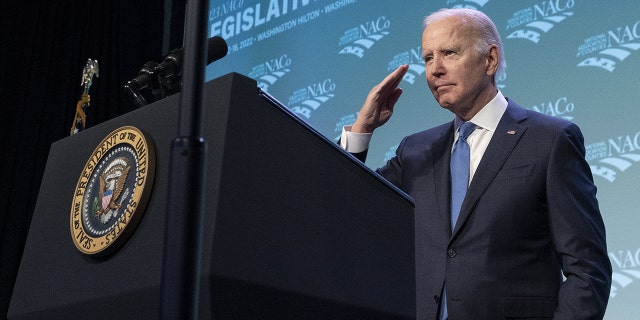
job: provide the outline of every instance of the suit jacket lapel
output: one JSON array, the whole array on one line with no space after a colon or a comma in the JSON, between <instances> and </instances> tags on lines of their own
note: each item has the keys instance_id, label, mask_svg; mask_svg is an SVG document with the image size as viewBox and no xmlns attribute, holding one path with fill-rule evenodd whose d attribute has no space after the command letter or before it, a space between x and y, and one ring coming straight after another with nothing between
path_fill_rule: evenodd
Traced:
<instances>
[{"instance_id":1,"label":"suit jacket lapel","mask_svg":"<svg viewBox=\"0 0 640 320\"><path fill-rule=\"evenodd\" d=\"M468 219L477 203L490 184L494 179L526 130L526 126L519 123L526 118L526 111L509 100L509 104L497 127L472 180L462 205L457 224L453 232L454 237L464 225Z\"/></svg>"},{"instance_id":2,"label":"suit jacket lapel","mask_svg":"<svg viewBox=\"0 0 640 320\"><path fill-rule=\"evenodd\" d=\"M446 226L447 230L451 230L450 224L450 208L451 192L450 165L451 153L450 151L453 144L454 130L453 122L450 123L452 124L442 131L440 139L434 143L431 150L432 154L434 175L433 175L435 186L434 186L437 202L437 213L438 221L443 221Z\"/></svg>"}]
</instances>

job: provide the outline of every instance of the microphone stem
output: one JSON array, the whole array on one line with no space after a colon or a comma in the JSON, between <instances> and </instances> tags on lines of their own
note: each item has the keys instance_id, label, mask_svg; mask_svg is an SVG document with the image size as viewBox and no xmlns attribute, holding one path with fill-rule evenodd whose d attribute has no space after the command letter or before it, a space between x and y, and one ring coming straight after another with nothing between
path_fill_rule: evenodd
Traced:
<instances>
[{"instance_id":1,"label":"microphone stem","mask_svg":"<svg viewBox=\"0 0 640 320\"><path fill-rule=\"evenodd\" d=\"M125 86L125 90L126 90L133 96L135 105L138 107L142 107L147 105L148 104L145 98L140 94L139 94L138 90L133 88L134 86L130 80Z\"/></svg>"}]
</instances>

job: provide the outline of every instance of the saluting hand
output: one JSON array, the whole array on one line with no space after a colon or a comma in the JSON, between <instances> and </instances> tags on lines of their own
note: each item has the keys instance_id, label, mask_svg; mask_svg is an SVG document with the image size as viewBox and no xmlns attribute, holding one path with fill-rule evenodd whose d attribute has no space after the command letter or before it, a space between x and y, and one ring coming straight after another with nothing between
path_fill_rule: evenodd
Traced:
<instances>
[{"instance_id":1,"label":"saluting hand","mask_svg":"<svg viewBox=\"0 0 640 320\"><path fill-rule=\"evenodd\" d=\"M370 91L351 129L352 132L363 133L371 133L377 128L385 124L392 116L394 107L399 98L402 93L402 89L398 87L408 69L408 65L402 65L391 73Z\"/></svg>"}]
</instances>

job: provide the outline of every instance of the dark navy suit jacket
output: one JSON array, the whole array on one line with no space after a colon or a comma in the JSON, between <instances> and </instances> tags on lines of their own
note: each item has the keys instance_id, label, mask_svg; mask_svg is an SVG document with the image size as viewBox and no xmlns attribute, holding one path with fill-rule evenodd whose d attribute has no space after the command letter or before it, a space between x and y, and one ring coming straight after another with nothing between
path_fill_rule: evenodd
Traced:
<instances>
[{"instance_id":1,"label":"dark navy suit jacket","mask_svg":"<svg viewBox=\"0 0 640 320\"><path fill-rule=\"evenodd\" d=\"M453 122L405 137L397 149L395 157L376 171L415 199L417 319L437 319L440 295L446 279L449 320L483 319L492 320L509 318L602 319L608 301L611 283L611 266L606 247L605 229L596 198L596 191L590 169L586 161L583 137L579 128L570 122L523 109L510 100L506 111L501 119L471 182L454 231L450 227L450 152L453 142Z\"/></svg>"}]
</instances>

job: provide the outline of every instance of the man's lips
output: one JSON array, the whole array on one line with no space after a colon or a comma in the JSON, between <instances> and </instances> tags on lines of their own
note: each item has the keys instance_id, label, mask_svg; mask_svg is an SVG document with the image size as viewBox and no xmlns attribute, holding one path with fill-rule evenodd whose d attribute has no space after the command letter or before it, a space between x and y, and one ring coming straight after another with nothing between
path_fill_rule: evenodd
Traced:
<instances>
[{"instance_id":1,"label":"man's lips","mask_svg":"<svg viewBox=\"0 0 640 320\"><path fill-rule=\"evenodd\" d=\"M434 86L434 90L436 91L440 91L442 89L447 89L452 86L454 85L450 83L444 83L442 84L438 84Z\"/></svg>"}]
</instances>

